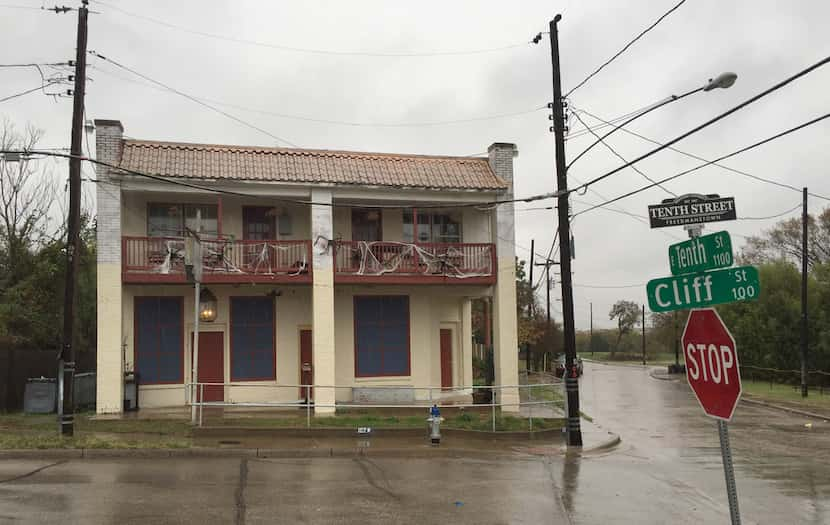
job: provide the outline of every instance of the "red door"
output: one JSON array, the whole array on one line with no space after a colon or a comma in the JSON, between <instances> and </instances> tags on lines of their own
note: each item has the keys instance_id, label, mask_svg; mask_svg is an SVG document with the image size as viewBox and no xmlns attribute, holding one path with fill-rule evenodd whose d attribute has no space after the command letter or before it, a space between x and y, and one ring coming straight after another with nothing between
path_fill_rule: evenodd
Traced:
<instances>
[{"instance_id":1,"label":"red door","mask_svg":"<svg viewBox=\"0 0 830 525\"><path fill-rule=\"evenodd\" d=\"M452 375L452 330L448 329L440 329L440 352L441 374L441 385L443 389L449 389L453 386Z\"/></svg>"},{"instance_id":2,"label":"red door","mask_svg":"<svg viewBox=\"0 0 830 525\"><path fill-rule=\"evenodd\" d=\"M224 336L223 332L199 332L198 383L224 383L224 357L223 346ZM204 401L224 401L224 387L220 385L197 387L197 399L201 399L202 388L204 388Z\"/></svg>"},{"instance_id":3,"label":"red door","mask_svg":"<svg viewBox=\"0 0 830 525\"><path fill-rule=\"evenodd\" d=\"M309 385L313 384L313 372L312 349L312 334L311 330L300 330L300 385ZM306 400L306 388L300 387L300 397ZM313 400L313 389L309 389L309 397Z\"/></svg>"}]
</instances>

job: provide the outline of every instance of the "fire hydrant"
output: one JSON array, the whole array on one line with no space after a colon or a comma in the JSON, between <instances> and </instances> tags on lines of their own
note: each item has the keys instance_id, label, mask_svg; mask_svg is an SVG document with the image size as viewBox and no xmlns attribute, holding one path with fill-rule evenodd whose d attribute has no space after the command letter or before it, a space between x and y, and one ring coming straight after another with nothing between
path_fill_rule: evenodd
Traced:
<instances>
[{"instance_id":1,"label":"fire hydrant","mask_svg":"<svg viewBox=\"0 0 830 525\"><path fill-rule=\"evenodd\" d=\"M429 433L431 444L435 446L439 445L441 439L440 428L440 424L443 419L440 415L440 411L436 404L430 408L429 414L431 415L427 419L429 426Z\"/></svg>"}]
</instances>

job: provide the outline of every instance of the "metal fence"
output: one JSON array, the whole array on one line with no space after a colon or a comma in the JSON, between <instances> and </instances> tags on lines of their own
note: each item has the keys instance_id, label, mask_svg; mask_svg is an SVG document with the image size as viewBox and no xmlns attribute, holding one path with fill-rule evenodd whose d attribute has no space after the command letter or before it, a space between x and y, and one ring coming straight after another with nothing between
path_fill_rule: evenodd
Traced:
<instances>
[{"instance_id":1,"label":"metal fence","mask_svg":"<svg viewBox=\"0 0 830 525\"><path fill-rule=\"evenodd\" d=\"M203 426L204 408L305 408L306 426L311 427L312 408L344 409L424 409L435 405L445 409L490 408L492 431L496 432L496 412L506 407L516 408L519 414L526 408L529 432L533 430L534 408L537 418L560 414L563 406L562 385L561 379L552 382L512 385L452 387L373 385L346 386L310 384L264 384L199 382L186 384L186 402L192 409L192 415L198 426ZM229 398L230 388L279 390L292 389L303 397L293 400L288 395L282 401L235 401ZM352 400L329 403L314 402L311 395L322 390L337 397L337 391L348 390ZM355 400L355 391L373 391L407 401L377 402L370 400L372 396L362 395L363 400ZM502 402L502 391L515 389L519 398L514 402ZM466 397L474 400L478 392L491 394L488 402L467 402ZM221 389L223 401L205 400L205 395L217 390ZM427 394L418 399L418 392ZM459 401L459 396L464 396L464 400Z\"/></svg>"}]
</instances>

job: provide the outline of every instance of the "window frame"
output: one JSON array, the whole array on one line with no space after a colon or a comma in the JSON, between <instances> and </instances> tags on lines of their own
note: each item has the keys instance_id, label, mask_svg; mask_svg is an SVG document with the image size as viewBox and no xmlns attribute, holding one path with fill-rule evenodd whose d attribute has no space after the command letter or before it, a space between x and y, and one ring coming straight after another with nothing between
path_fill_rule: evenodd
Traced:
<instances>
[{"instance_id":1,"label":"window frame","mask_svg":"<svg viewBox=\"0 0 830 525\"><path fill-rule=\"evenodd\" d=\"M184 384L184 356L185 352L184 343L184 296L134 296L133 313L134 335L133 340L133 368L138 377L141 385L167 385ZM148 381L142 374L139 364L139 350L140 334L138 317L139 313L139 303L150 301L163 300L178 300L181 314L178 324L180 331L178 357L178 362L179 366L178 371L178 380L164 381ZM156 354L160 353L156 350Z\"/></svg>"},{"instance_id":2,"label":"window frame","mask_svg":"<svg viewBox=\"0 0 830 525\"><path fill-rule=\"evenodd\" d=\"M229 354L228 358L229 366L229 376L231 382L264 381L276 381L277 356L276 353L276 306L275 301L272 297L252 296L229 296L228 300L229 316L228 326L229 334ZM271 376L266 376L250 377L240 378L234 375L234 301L238 299L243 300L248 300L255 299L260 300L267 299L271 301L271 321L270 325L271 345L272 366L270 370Z\"/></svg>"},{"instance_id":3,"label":"window frame","mask_svg":"<svg viewBox=\"0 0 830 525\"><path fill-rule=\"evenodd\" d=\"M188 218L187 213L187 209L210 207L214 209L216 217L216 231L202 231L208 235L219 235L221 220L219 215L220 211L220 207L218 203L178 203L156 202L146 202L146 209L145 221L146 229L146 235L153 238L176 237L184 237L185 230ZM178 208L178 231L174 233L164 233L160 235L153 235L151 232L150 222L151 218L150 211L151 207L174 207Z\"/></svg>"},{"instance_id":4,"label":"window frame","mask_svg":"<svg viewBox=\"0 0 830 525\"><path fill-rule=\"evenodd\" d=\"M354 375L355 378L375 378L398 377L410 377L412 367L411 344L411 320L410 297L407 295L355 295L353 298L353 333ZM359 352L358 339L358 327L357 304L360 299L369 299L394 298L401 298L405 300L406 340L407 367L404 373L395 372L391 373L384 372L378 373L361 373L358 364L359 363L358 356Z\"/></svg>"},{"instance_id":5,"label":"window frame","mask_svg":"<svg viewBox=\"0 0 830 525\"><path fill-rule=\"evenodd\" d=\"M415 208L404 209L402 215L402 241L415 244L459 244L463 243L463 220L459 221L452 221L451 211L422 211ZM458 225L458 233L457 240L448 241L446 240L436 240L435 229L436 227L440 228L446 226L446 222L436 221L437 217L445 218ZM424 241L419 240L419 231L425 227L428 234L428 240ZM406 240L405 226L409 224L411 231L411 238ZM415 226L414 219L418 215L417 232ZM423 217L429 218L426 222L421 221ZM407 215L410 219L407 223Z\"/></svg>"}]
</instances>

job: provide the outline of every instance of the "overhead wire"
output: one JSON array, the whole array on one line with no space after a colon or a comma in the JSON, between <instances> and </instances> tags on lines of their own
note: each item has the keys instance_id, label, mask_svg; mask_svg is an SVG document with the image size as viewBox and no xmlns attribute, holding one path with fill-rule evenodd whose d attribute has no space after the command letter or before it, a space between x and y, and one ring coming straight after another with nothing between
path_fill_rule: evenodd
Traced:
<instances>
[{"instance_id":1,"label":"overhead wire","mask_svg":"<svg viewBox=\"0 0 830 525\"><path fill-rule=\"evenodd\" d=\"M625 164L629 161L620 154L602 137L593 130L590 129L577 112L573 112L574 117L586 127L597 139L604 146L613 154ZM655 182L654 180L634 165L629 166L637 173L650 182ZM665 192L675 197L678 197L676 193L659 184L656 185Z\"/></svg>"},{"instance_id":2,"label":"overhead wire","mask_svg":"<svg viewBox=\"0 0 830 525\"><path fill-rule=\"evenodd\" d=\"M119 68L161 87L211 110L242 125L271 137L273 139L293 147L299 147L298 145L272 133L256 125L250 123L225 111L200 100L199 99L170 86L159 81L153 79L139 72L112 59L100 54L90 49L89 53Z\"/></svg>"},{"instance_id":3,"label":"overhead wire","mask_svg":"<svg viewBox=\"0 0 830 525\"><path fill-rule=\"evenodd\" d=\"M494 47L465 50L457 50L422 52L384 52L356 51L302 47L263 42L244 38L235 37L191 29L156 18L125 10L110 3L99 0L91 0L95 3L134 18L141 19L155 24L186 33L223 41L266 48L280 51L316 55L394 58L438 57L480 55L505 51L528 46L531 42L522 42Z\"/></svg>"},{"instance_id":4,"label":"overhead wire","mask_svg":"<svg viewBox=\"0 0 830 525\"><path fill-rule=\"evenodd\" d=\"M657 183L663 183L678 178L687 174L758 147L799 130L822 121L830 117L830 112L823 115L762 140L745 147L676 174L657 181ZM574 214L573 217L586 213L592 210L623 199L646 190L657 184L650 184L648 185L619 196L602 203L580 211Z\"/></svg>"},{"instance_id":5,"label":"overhead wire","mask_svg":"<svg viewBox=\"0 0 830 525\"><path fill-rule=\"evenodd\" d=\"M567 92L563 97L566 98L575 91L584 85L592 78L626 51L635 43L653 29L661 22L684 4L687 0L682 0L675 5L661 16L654 22L631 40L620 50Z\"/></svg>"},{"instance_id":6,"label":"overhead wire","mask_svg":"<svg viewBox=\"0 0 830 525\"><path fill-rule=\"evenodd\" d=\"M412 122L380 122L340 120L319 118L305 115L291 114L250 107L199 96L191 95L192 98L208 103L248 112L271 116L278 118L323 124L353 127L388 128L401 128L434 127L446 125L460 124L504 119L531 114L546 109L547 105L541 105L528 109L516 111L485 115L474 117L443 120ZM149 83L126 77L96 66L95 69L106 74L124 81L146 86L162 91L170 90ZM465 156L487 154L485 152Z\"/></svg>"},{"instance_id":7,"label":"overhead wire","mask_svg":"<svg viewBox=\"0 0 830 525\"><path fill-rule=\"evenodd\" d=\"M816 63L785 79L777 83L771 87L707 121L665 143L665 144L654 149L618 167L583 184L586 187L603 180L636 163L641 161L704 129L738 111L761 99L830 62L830 55ZM571 192L577 191L582 188L580 187L568 191Z\"/></svg>"},{"instance_id":8,"label":"overhead wire","mask_svg":"<svg viewBox=\"0 0 830 525\"><path fill-rule=\"evenodd\" d=\"M56 84L55 82L48 82L50 83L42 84L34 88L17 93L1 98L0 99L0 103L20 97L34 92L43 90L46 87Z\"/></svg>"},{"instance_id":9,"label":"overhead wire","mask_svg":"<svg viewBox=\"0 0 830 525\"><path fill-rule=\"evenodd\" d=\"M791 185L749 173L744 170L740 170L718 163L713 163L713 165L733 173L740 175L765 183L792 190L801 193L802 189ZM623 132L655 145L662 146L663 143L650 138L642 134L626 128L619 128ZM708 159L692 153L673 147L669 147L668 149L675 152L690 158L701 161L708 161ZM610 124L614 121L606 121L600 117L584 109L576 108L572 106L574 112L583 113L603 123ZM810 191L808 195L825 200L830 201L830 198Z\"/></svg>"}]
</instances>

